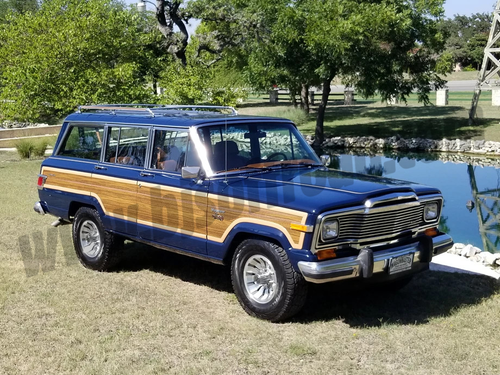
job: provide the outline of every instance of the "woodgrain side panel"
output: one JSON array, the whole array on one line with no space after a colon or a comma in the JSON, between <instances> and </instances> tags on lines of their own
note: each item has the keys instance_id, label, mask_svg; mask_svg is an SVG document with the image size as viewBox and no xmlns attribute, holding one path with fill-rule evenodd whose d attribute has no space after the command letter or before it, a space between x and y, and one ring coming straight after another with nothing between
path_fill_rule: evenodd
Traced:
<instances>
[{"instance_id":1,"label":"woodgrain side panel","mask_svg":"<svg viewBox=\"0 0 500 375\"><path fill-rule=\"evenodd\" d=\"M133 180L113 178L101 175L93 174L92 179L93 184L91 192L93 196L99 197L103 205L103 209L108 215L126 219L132 221L136 221L138 207L136 199L137 199L137 182Z\"/></svg>"},{"instance_id":2,"label":"woodgrain side panel","mask_svg":"<svg viewBox=\"0 0 500 375\"><path fill-rule=\"evenodd\" d=\"M193 235L200 237L206 237L206 207L207 193L203 193L199 192L153 184L143 183L138 189L138 214L137 218L139 223L156 227Z\"/></svg>"},{"instance_id":3,"label":"woodgrain side panel","mask_svg":"<svg viewBox=\"0 0 500 375\"><path fill-rule=\"evenodd\" d=\"M93 196L99 201L105 214L157 228L185 234L221 243L226 239L232 229L240 223L253 223L277 229L283 233L294 248L303 248L305 232L290 229L290 223L305 224L308 213L266 204L156 184L142 183L138 185L136 181L56 168L43 167L42 174L47 175L45 187L80 194Z\"/></svg>"},{"instance_id":4,"label":"woodgrain side panel","mask_svg":"<svg viewBox=\"0 0 500 375\"><path fill-rule=\"evenodd\" d=\"M135 221L137 216L137 208L136 197L137 185L136 181L123 179L113 178L105 176L101 176L85 172L73 171L56 168L44 167L41 173L47 176L45 187L52 189L93 196L99 201L105 214L110 216L117 217L132 221Z\"/></svg>"},{"instance_id":5,"label":"woodgrain side panel","mask_svg":"<svg viewBox=\"0 0 500 375\"><path fill-rule=\"evenodd\" d=\"M55 168L43 167L41 173L42 174L47 176L45 183L46 188L60 189L61 190L68 189L72 191L79 191L86 195L89 195L93 185L90 173L78 172Z\"/></svg>"},{"instance_id":6,"label":"woodgrain side panel","mask_svg":"<svg viewBox=\"0 0 500 375\"><path fill-rule=\"evenodd\" d=\"M226 237L234 226L240 223L253 223L275 228L283 232L293 247L302 249L305 233L290 229L290 223L306 224L307 214L303 212L265 204L238 199L234 199L210 194L208 201L207 231L209 239L218 242L223 242Z\"/></svg>"}]
</instances>

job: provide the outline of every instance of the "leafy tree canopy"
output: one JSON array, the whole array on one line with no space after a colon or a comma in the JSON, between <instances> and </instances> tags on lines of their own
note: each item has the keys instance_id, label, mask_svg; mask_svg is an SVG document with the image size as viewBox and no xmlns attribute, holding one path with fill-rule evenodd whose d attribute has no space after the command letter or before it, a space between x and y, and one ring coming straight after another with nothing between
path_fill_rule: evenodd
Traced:
<instances>
[{"instance_id":1,"label":"leafy tree canopy","mask_svg":"<svg viewBox=\"0 0 500 375\"><path fill-rule=\"evenodd\" d=\"M334 77L340 77L347 83L356 85L356 89L367 96L379 92L384 99L396 95L403 99L414 90L419 91L421 100L428 101L428 91L445 83L437 75L436 56L444 46L444 37L437 27L437 22L443 14L443 0L413 0L402 2L398 0L304 0L292 1L280 0L273 2L261 0L196 0L196 10L203 21L212 32L213 45L229 46L233 36L242 42L234 49L246 57L248 64L245 69L249 78L259 86L282 84L292 89L322 83L323 95L318 113L316 140L319 144L323 138L323 119L331 82Z\"/></svg>"},{"instance_id":2,"label":"leafy tree canopy","mask_svg":"<svg viewBox=\"0 0 500 375\"><path fill-rule=\"evenodd\" d=\"M152 95L145 85L145 78L151 66L144 48L153 37L143 32L145 20L135 12L126 10L120 2L107 0L45 0L37 12L32 14L9 14L4 24L0 25L0 112L4 117L33 120L45 117L59 117L73 111L78 104L116 102L148 102Z\"/></svg>"},{"instance_id":3,"label":"leafy tree canopy","mask_svg":"<svg viewBox=\"0 0 500 375\"><path fill-rule=\"evenodd\" d=\"M460 63L465 67L470 66L479 70L483 59L484 49L487 43L492 22L492 15L488 13L477 13L470 16L457 15L452 19L448 19L441 22L439 26L441 32L447 36L445 47L447 52L451 54L455 63Z\"/></svg>"},{"instance_id":4,"label":"leafy tree canopy","mask_svg":"<svg viewBox=\"0 0 500 375\"><path fill-rule=\"evenodd\" d=\"M36 12L39 8L39 0L0 0L0 22L4 22L6 18L8 13L11 12L18 14L23 14L29 12Z\"/></svg>"}]
</instances>

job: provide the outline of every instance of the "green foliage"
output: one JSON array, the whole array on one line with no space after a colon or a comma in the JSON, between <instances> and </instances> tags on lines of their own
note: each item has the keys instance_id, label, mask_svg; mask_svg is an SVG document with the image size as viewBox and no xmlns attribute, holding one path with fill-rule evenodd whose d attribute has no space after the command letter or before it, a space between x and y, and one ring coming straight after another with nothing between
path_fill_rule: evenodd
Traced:
<instances>
[{"instance_id":1,"label":"green foliage","mask_svg":"<svg viewBox=\"0 0 500 375\"><path fill-rule=\"evenodd\" d=\"M476 71L476 69L472 66L467 66L463 68L463 71L468 71L473 72L471 71Z\"/></svg>"},{"instance_id":2,"label":"green foliage","mask_svg":"<svg viewBox=\"0 0 500 375\"><path fill-rule=\"evenodd\" d=\"M463 67L471 67L474 69L479 69L483 59L484 49L487 43L492 22L492 17L491 13L477 13L470 16L457 15L452 19L443 20L439 25L440 32L447 36L446 43L446 51L452 54L455 63L461 63Z\"/></svg>"},{"instance_id":3,"label":"green foliage","mask_svg":"<svg viewBox=\"0 0 500 375\"><path fill-rule=\"evenodd\" d=\"M47 0L42 3L40 10L34 14L7 15L7 23L0 26L0 64L2 70L0 100L0 110L5 117L11 119L36 121L42 118L57 118L73 111L78 104L116 102L147 102L151 100L151 94L145 85L148 72L148 60L143 50L146 35L142 31L144 19L134 12L128 11L118 1L98 0Z\"/></svg>"},{"instance_id":4,"label":"green foliage","mask_svg":"<svg viewBox=\"0 0 500 375\"><path fill-rule=\"evenodd\" d=\"M414 91L419 91L419 100L428 103L428 95L432 88L444 86L444 82L437 74L436 57L443 50L444 37L437 27L437 21L443 14L443 0L414 0L403 2L399 0L330 0L274 1L250 0L243 2L239 0L198 0L196 9L213 39L212 45L226 45L245 63L244 75L254 88L265 89L277 84L297 93L310 87L321 84L327 92L333 77L341 77L347 83L356 85L357 90L366 96L371 96L378 92L384 100L396 94L403 100ZM322 131L326 102L319 106L316 140L320 142L323 136ZM229 42L238 39L236 46Z\"/></svg>"},{"instance_id":5,"label":"green foliage","mask_svg":"<svg viewBox=\"0 0 500 375\"><path fill-rule=\"evenodd\" d=\"M24 139L16 142L15 147L21 159L29 159L32 157L44 157L49 143L48 141L44 139L36 141L32 140Z\"/></svg>"},{"instance_id":6,"label":"green foliage","mask_svg":"<svg viewBox=\"0 0 500 375\"><path fill-rule=\"evenodd\" d=\"M453 69L454 65L454 61L452 53L445 51L439 58L436 63L436 72L440 74L444 74L451 73Z\"/></svg>"},{"instance_id":7,"label":"green foliage","mask_svg":"<svg viewBox=\"0 0 500 375\"><path fill-rule=\"evenodd\" d=\"M41 140L34 144L33 151L33 156L38 157L44 157L49 143L48 142L47 140Z\"/></svg>"},{"instance_id":8,"label":"green foliage","mask_svg":"<svg viewBox=\"0 0 500 375\"><path fill-rule=\"evenodd\" d=\"M27 159L31 158L31 156L35 147L35 146L32 140L19 140L15 145L17 151L19 155L22 159Z\"/></svg>"},{"instance_id":9,"label":"green foliage","mask_svg":"<svg viewBox=\"0 0 500 375\"><path fill-rule=\"evenodd\" d=\"M0 23L5 21L8 13L11 12L18 14L22 14L30 12L32 13L37 11L39 8L39 1L35 0L0 0Z\"/></svg>"},{"instance_id":10,"label":"green foliage","mask_svg":"<svg viewBox=\"0 0 500 375\"><path fill-rule=\"evenodd\" d=\"M208 66L203 61L190 57L185 67L180 61L171 60L162 73L160 74L159 83L164 90L163 94L159 98L160 102L166 104L206 104L235 106L238 102L247 97L247 93L243 86L242 80L240 74L233 68L229 65L227 61L222 60Z\"/></svg>"},{"instance_id":11,"label":"green foliage","mask_svg":"<svg viewBox=\"0 0 500 375\"><path fill-rule=\"evenodd\" d=\"M301 126L308 122L309 121L309 117L307 113L300 109L291 107L288 107L277 111L276 116L279 117L283 117L288 119L294 122L297 126Z\"/></svg>"}]
</instances>

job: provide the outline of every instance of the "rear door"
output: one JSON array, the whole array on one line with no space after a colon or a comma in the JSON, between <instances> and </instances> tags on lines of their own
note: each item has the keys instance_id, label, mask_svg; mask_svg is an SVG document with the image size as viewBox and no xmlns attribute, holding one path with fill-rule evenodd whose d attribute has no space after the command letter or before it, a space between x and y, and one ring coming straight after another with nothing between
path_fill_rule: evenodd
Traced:
<instances>
[{"instance_id":1,"label":"rear door","mask_svg":"<svg viewBox=\"0 0 500 375\"><path fill-rule=\"evenodd\" d=\"M138 210L137 195L138 176L144 167L150 127L109 125L107 129L106 145L101 161L95 166L92 180L94 193L103 208L106 216L105 223L106 227L126 235L137 236L137 214Z\"/></svg>"}]
</instances>

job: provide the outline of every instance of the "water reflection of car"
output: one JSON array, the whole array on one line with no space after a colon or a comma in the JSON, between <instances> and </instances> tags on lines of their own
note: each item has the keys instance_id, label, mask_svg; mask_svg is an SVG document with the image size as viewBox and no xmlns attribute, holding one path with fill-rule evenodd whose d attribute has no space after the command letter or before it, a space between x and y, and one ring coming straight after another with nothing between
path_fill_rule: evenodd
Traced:
<instances>
[{"instance_id":1,"label":"water reflection of car","mask_svg":"<svg viewBox=\"0 0 500 375\"><path fill-rule=\"evenodd\" d=\"M438 230L443 198L437 189L412 183L340 171L326 168L304 139L293 123L285 119L240 116L235 113L217 113L222 108L200 108L91 106L82 108L65 120L52 156L43 161L38 181L40 201L34 206L37 212L60 217L58 223L72 223L75 250L82 265L95 270L106 270L114 266L119 259L124 238L213 262L230 266L234 291L243 308L252 316L279 322L298 312L305 302L308 283L328 283L347 279L389 283L388 287L402 287L416 273L427 269L433 256L449 249L453 243L450 237Z\"/></svg>"}]
</instances>

